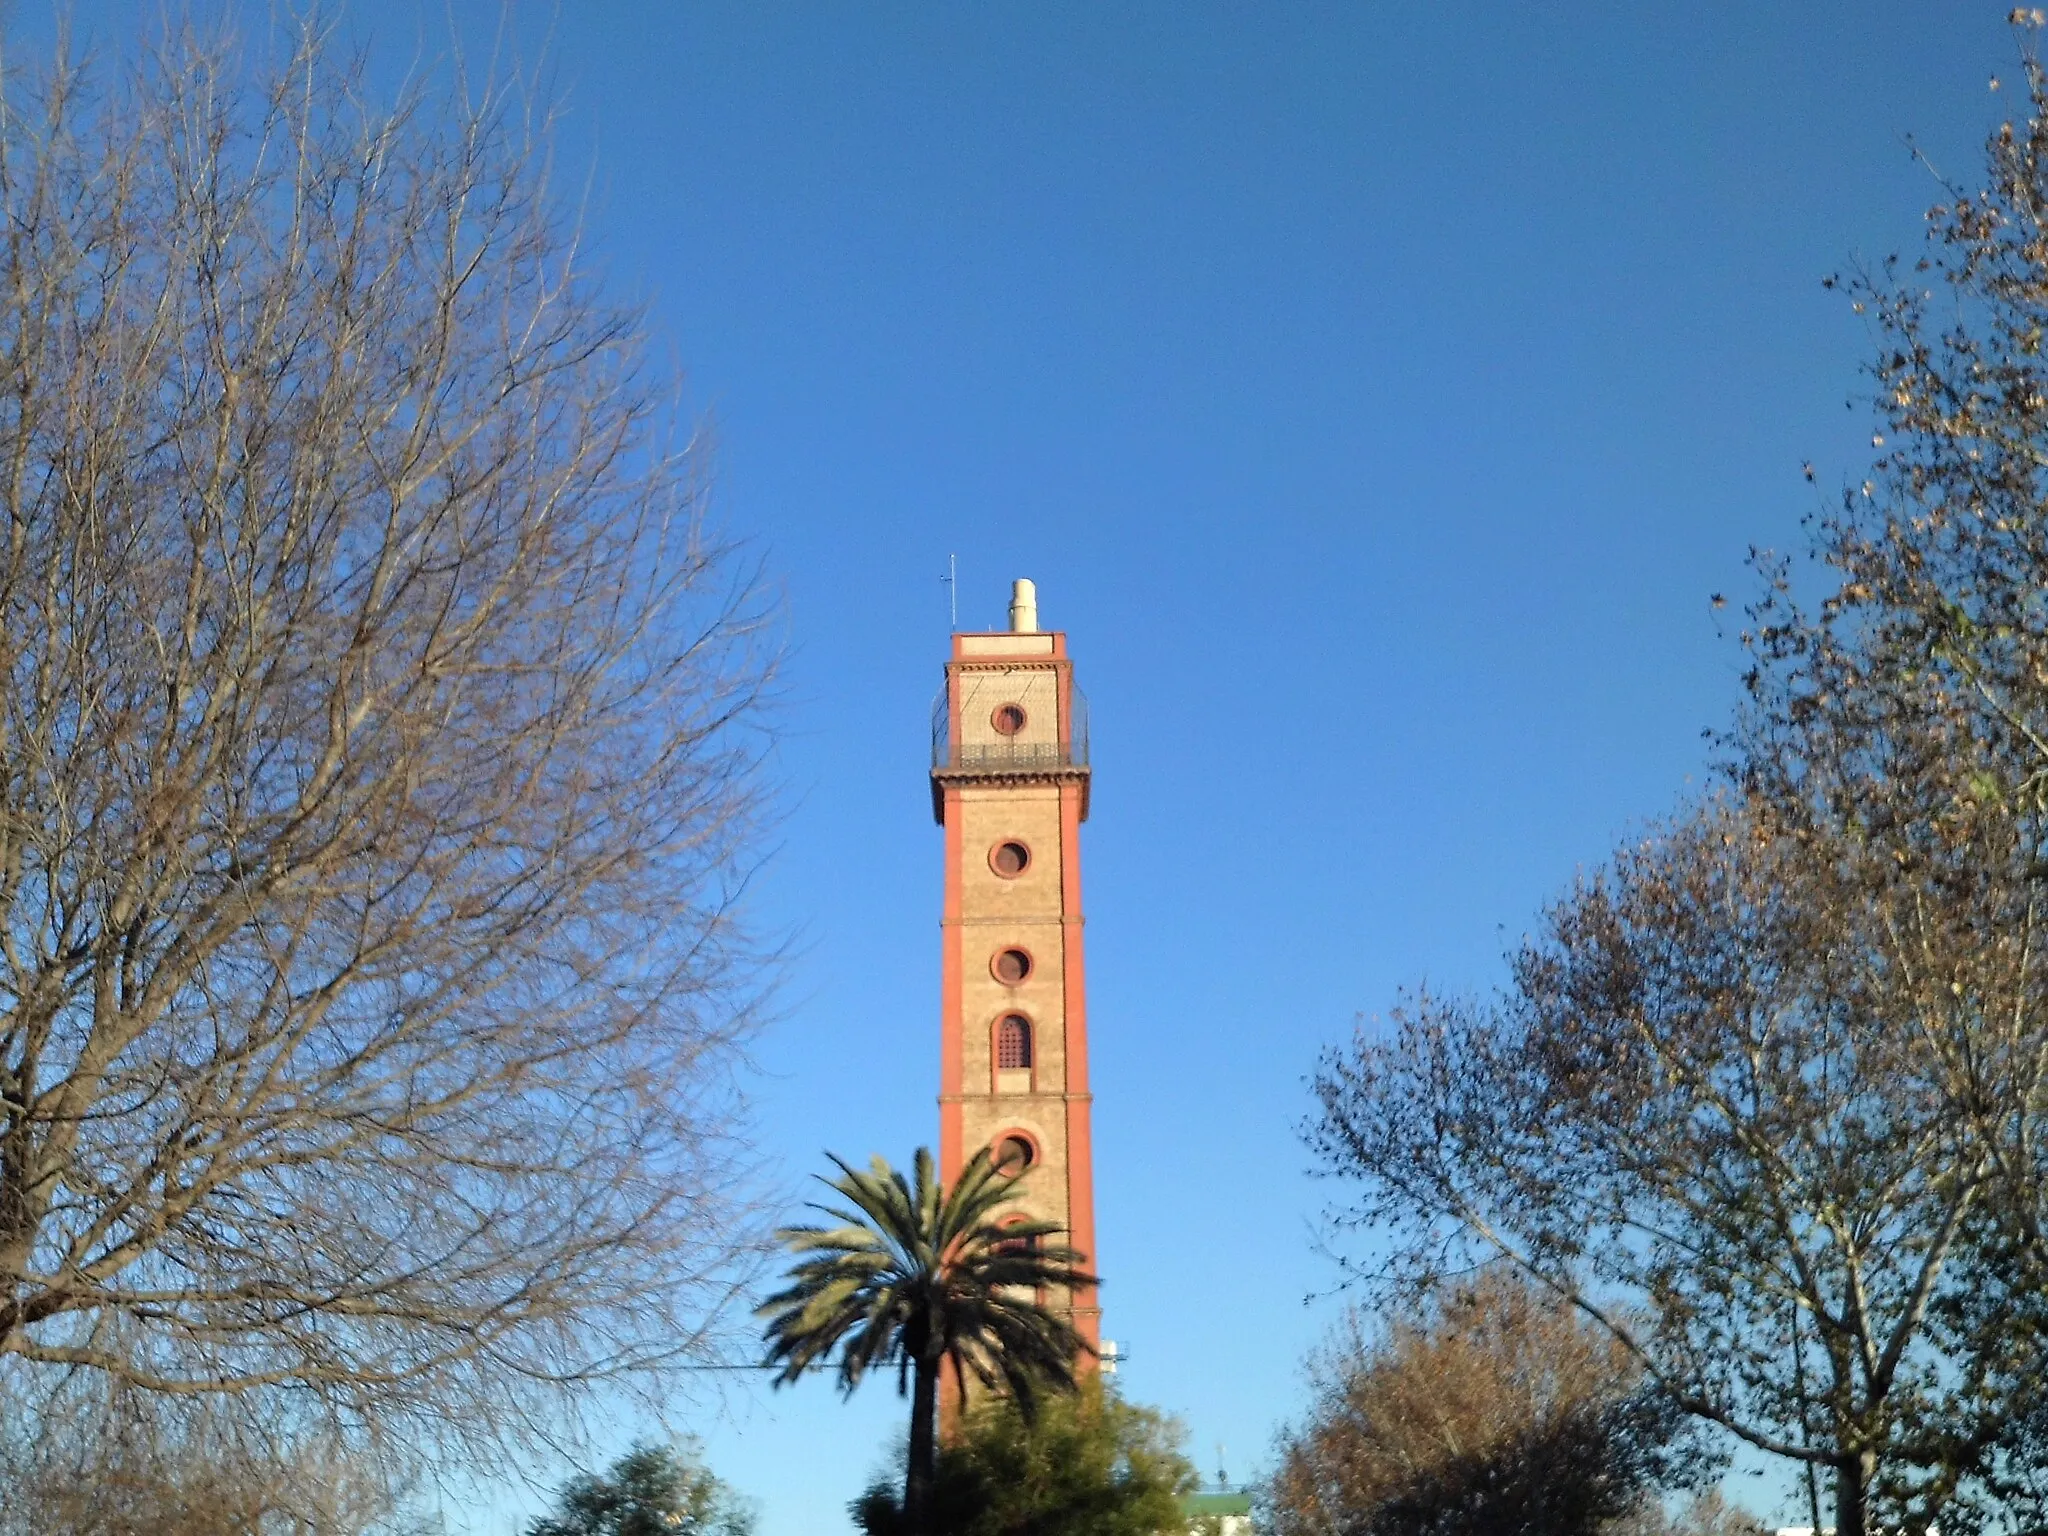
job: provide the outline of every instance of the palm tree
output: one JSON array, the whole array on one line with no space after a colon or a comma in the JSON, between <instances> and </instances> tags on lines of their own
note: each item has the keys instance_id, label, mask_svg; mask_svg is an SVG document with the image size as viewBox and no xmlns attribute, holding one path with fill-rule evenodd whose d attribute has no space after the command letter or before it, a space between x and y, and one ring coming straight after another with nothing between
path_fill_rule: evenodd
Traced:
<instances>
[{"instance_id":1,"label":"palm tree","mask_svg":"<svg viewBox=\"0 0 2048 1536\"><path fill-rule=\"evenodd\" d=\"M812 1204L840 1225L784 1228L777 1237L799 1257L786 1288L762 1304L770 1365L781 1364L776 1385L790 1384L837 1349L841 1390L851 1393L872 1366L896 1365L899 1391L912 1390L912 1416L903 1508L910 1530L922 1534L936 1458L936 1404L942 1364L950 1363L963 1392L970 1373L980 1384L1006 1389L1028 1418L1042 1386L1072 1391L1077 1356L1088 1347L1069 1322L1036 1299L1050 1289L1092 1287L1099 1282L1080 1267L1082 1254L1047 1241L1063 1231L1054 1223L1027 1219L999 1225L999 1213L1019 1195L1015 1180L983 1150L969 1162L949 1191L939 1184L928 1149L918 1149L910 1182L878 1156L864 1173L833 1157L841 1177L822 1180L851 1206Z\"/></svg>"}]
</instances>

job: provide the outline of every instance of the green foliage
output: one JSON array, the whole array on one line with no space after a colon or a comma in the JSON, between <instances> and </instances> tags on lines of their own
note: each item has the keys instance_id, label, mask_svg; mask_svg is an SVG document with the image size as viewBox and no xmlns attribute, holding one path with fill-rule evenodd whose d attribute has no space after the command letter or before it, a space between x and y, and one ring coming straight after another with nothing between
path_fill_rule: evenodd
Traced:
<instances>
[{"instance_id":1,"label":"green foliage","mask_svg":"<svg viewBox=\"0 0 2048 1536\"><path fill-rule=\"evenodd\" d=\"M986 1402L969 1414L959 1434L940 1449L925 1536L1158 1536L1184 1528L1181 1499L1197 1487L1197 1473L1182 1450L1183 1426L1159 1411L1126 1402L1094 1377L1072 1397L1048 1401L1030 1419L1007 1398ZM890 1480L872 1485L850 1510L866 1536L914 1536Z\"/></svg>"},{"instance_id":2,"label":"green foliage","mask_svg":"<svg viewBox=\"0 0 2048 1536\"><path fill-rule=\"evenodd\" d=\"M703 1466L693 1447L642 1446L638 1444L613 1464L604 1475L582 1474L566 1485L558 1497L555 1512L529 1526L528 1536L749 1536L754 1527L752 1515L730 1488Z\"/></svg>"}]
</instances>

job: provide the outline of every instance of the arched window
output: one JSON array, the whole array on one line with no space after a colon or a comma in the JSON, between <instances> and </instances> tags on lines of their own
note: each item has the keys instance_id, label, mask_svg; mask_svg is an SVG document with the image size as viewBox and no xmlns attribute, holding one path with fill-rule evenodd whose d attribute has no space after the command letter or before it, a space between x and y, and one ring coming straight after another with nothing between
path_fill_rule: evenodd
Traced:
<instances>
[{"instance_id":1,"label":"arched window","mask_svg":"<svg viewBox=\"0 0 2048 1536\"><path fill-rule=\"evenodd\" d=\"M1004 1016L998 1023L996 1045L997 1067L1003 1070L1030 1068L1033 1064L1031 1024L1024 1017L1012 1014Z\"/></svg>"},{"instance_id":2,"label":"arched window","mask_svg":"<svg viewBox=\"0 0 2048 1536\"><path fill-rule=\"evenodd\" d=\"M1037 1152L1023 1135L1012 1133L1000 1138L993 1147L991 1160L998 1171L1013 1177L1035 1164Z\"/></svg>"}]
</instances>

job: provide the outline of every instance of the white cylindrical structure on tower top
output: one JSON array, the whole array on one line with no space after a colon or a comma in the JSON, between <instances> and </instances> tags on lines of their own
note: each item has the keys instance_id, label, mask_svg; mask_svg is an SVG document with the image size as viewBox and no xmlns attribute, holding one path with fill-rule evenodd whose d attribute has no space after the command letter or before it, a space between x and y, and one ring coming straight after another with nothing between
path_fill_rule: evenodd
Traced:
<instances>
[{"instance_id":1,"label":"white cylindrical structure on tower top","mask_svg":"<svg viewBox=\"0 0 2048 1536\"><path fill-rule=\"evenodd\" d=\"M1009 610L1011 631L1017 633L1034 633L1038 631L1038 625L1035 586L1031 580L1019 578L1013 584L1013 593Z\"/></svg>"}]
</instances>

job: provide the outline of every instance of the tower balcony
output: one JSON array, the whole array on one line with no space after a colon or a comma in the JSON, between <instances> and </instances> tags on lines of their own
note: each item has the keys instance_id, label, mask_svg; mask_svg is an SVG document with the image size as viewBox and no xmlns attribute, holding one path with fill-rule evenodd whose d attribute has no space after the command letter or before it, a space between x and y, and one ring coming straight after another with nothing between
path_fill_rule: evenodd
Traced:
<instances>
[{"instance_id":1,"label":"tower balcony","mask_svg":"<svg viewBox=\"0 0 2048 1536\"><path fill-rule=\"evenodd\" d=\"M948 783L986 782L1079 781L1082 787L1082 816L1086 818L1090 765L1087 704L1079 688L1069 686L1066 713L1056 737L1004 736L991 731L978 733L974 739L954 739L952 701L943 687L934 702L931 718L931 776L935 819L943 821L943 788Z\"/></svg>"}]
</instances>

